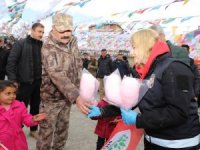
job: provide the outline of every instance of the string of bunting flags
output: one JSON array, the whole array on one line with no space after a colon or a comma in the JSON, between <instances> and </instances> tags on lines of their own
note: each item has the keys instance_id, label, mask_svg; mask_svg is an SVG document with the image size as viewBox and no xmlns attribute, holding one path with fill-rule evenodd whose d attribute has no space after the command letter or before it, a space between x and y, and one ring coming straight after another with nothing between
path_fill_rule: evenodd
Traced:
<instances>
[{"instance_id":1,"label":"string of bunting flags","mask_svg":"<svg viewBox=\"0 0 200 150\"><path fill-rule=\"evenodd\" d=\"M141 20L135 20L133 19L135 15L142 15L145 13L147 13L161 9L163 10L163 9L167 11L171 5L175 3L179 3L183 5L184 6L188 4L188 3L193 0L174 0L174 1L167 3L161 5L161 4L141 9L137 9L132 11L128 11L116 12L109 15L111 19L109 21L105 19L104 20L105 16L100 16L88 19L83 22L77 22L75 25L76 29L85 29L89 27L91 22L97 22L96 27L99 28L105 24L109 22L112 23L114 22L118 24L128 33L133 30L136 25L140 24L144 25L147 24L158 24L162 25L167 26L167 25L177 21L177 20L182 23L190 20L195 18L199 18L200 16L188 16L180 17L164 18ZM12 0L13 3L7 7L7 10L9 15L11 19L1 25L0 28L7 32L11 32L11 29L8 27L12 28L14 25L18 23L21 18L22 20L23 12L23 11L28 1L29 0ZM62 1L63 2L62 0L61 0L50 1L51 5L50 3L51 8L48 9L46 13L42 14L41 14L40 18L38 18L33 22L41 21L46 19L52 16L56 13L61 12L68 12L69 9L76 6L82 8L87 4L93 0L78 0L75 2L65 2L58 10L54 9L58 3ZM102 37L98 39L98 38L94 37L95 41L94 41L89 37L93 37L95 36L91 35L88 37L87 41L89 41L89 47L92 49L100 49L101 45L103 45L99 43L108 43L108 46L111 42L110 41L106 42L102 40ZM112 45L112 49L120 48L121 49L129 49L129 44L124 44L127 46L123 47L120 43L121 42L117 41L119 44ZM0 2L0 6L1 6L5 7L6 5L4 0ZM118 19L125 18L124 15L125 16L130 19L122 21ZM103 35L101 32L101 36L102 35L108 37L110 33L106 33L106 35ZM5 9L4 11L0 11L5 14ZM98 44L92 44L96 42ZM83 46L82 47L84 48L84 44L82 44ZM97 35L100 36L100 34ZM111 39L113 39L112 36ZM176 30L175 28L174 31ZM76 30L79 31L81 30Z\"/></svg>"},{"instance_id":2,"label":"string of bunting flags","mask_svg":"<svg viewBox=\"0 0 200 150\"><path fill-rule=\"evenodd\" d=\"M160 9L163 7L164 7L166 11L173 3L182 2L183 2L183 5L185 5L191 0L174 0L174 1L167 4L152 6L154 7L143 8L145 9L140 9L132 11L126 11L114 13L109 16L117 18L123 15L127 15L130 18L137 14L143 14L146 12L148 12ZM8 10L10 18L12 18L6 23L9 23L13 21L12 25L16 24L22 17L24 8L26 4L27 0L26 0L19 2L17 0L13 0L13 5L9 6L8 5ZM78 6L81 8L85 6L88 3L92 1L93 0L81 0L77 2L69 2L65 4L64 5L60 10L54 11L55 12L50 11L42 17L37 19L38 20L32 21L35 22L40 21L49 17L50 17L56 13L61 12L67 12L71 7ZM80 22L77 24L83 24L89 22L91 22L87 20L84 22ZM98 19L103 17L102 15L101 17L98 17L95 19L92 20L98 20ZM2 2L2 5L4 1L3 0L0 4L0 7ZM58 1L53 4L60 2ZM54 7L56 6L55 4ZM52 7L51 10L53 9ZM171 21L173 21L172 19ZM167 24L167 21L166 22Z\"/></svg>"}]
</instances>

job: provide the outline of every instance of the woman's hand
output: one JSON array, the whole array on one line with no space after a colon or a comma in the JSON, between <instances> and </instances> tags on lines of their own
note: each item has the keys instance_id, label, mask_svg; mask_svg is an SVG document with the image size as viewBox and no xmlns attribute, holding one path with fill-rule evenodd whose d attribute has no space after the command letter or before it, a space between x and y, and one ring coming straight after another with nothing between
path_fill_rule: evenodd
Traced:
<instances>
[{"instance_id":1,"label":"woman's hand","mask_svg":"<svg viewBox=\"0 0 200 150\"><path fill-rule=\"evenodd\" d=\"M121 115L124 123L128 125L131 125L136 124L136 120L138 113L134 111L130 110L126 110L121 108L120 111L121 109Z\"/></svg>"}]
</instances>

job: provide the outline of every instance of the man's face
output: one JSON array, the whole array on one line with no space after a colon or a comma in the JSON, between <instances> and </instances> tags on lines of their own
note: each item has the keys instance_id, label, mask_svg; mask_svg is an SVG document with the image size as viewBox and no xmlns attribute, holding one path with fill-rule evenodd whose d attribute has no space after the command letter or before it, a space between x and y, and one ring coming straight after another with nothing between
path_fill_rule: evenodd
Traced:
<instances>
[{"instance_id":1,"label":"man's face","mask_svg":"<svg viewBox=\"0 0 200 150\"><path fill-rule=\"evenodd\" d=\"M107 51L102 51L101 53L102 57L105 57L107 55Z\"/></svg>"},{"instance_id":2,"label":"man's face","mask_svg":"<svg viewBox=\"0 0 200 150\"><path fill-rule=\"evenodd\" d=\"M71 30L67 30L62 32L58 32L54 26L52 32L53 33L58 42L65 44L67 44L70 40L72 36L72 31Z\"/></svg>"},{"instance_id":3,"label":"man's face","mask_svg":"<svg viewBox=\"0 0 200 150\"><path fill-rule=\"evenodd\" d=\"M88 56L87 54L84 54L84 57L85 59L89 57Z\"/></svg>"},{"instance_id":4,"label":"man's face","mask_svg":"<svg viewBox=\"0 0 200 150\"><path fill-rule=\"evenodd\" d=\"M117 54L117 59L119 60L123 60L123 55L119 54L118 56Z\"/></svg>"},{"instance_id":5,"label":"man's face","mask_svg":"<svg viewBox=\"0 0 200 150\"><path fill-rule=\"evenodd\" d=\"M41 40L43 36L44 32L44 28L39 26L37 27L36 28L31 30L31 37L37 40Z\"/></svg>"},{"instance_id":6,"label":"man's face","mask_svg":"<svg viewBox=\"0 0 200 150\"><path fill-rule=\"evenodd\" d=\"M0 47L3 47L4 45L4 40L2 39L0 39Z\"/></svg>"}]
</instances>

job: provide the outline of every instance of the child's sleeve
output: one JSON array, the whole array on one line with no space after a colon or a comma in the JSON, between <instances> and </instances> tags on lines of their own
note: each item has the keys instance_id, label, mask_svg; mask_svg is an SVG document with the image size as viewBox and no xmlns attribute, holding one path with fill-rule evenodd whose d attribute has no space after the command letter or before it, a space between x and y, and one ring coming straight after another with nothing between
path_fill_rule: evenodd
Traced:
<instances>
[{"instance_id":1,"label":"child's sleeve","mask_svg":"<svg viewBox=\"0 0 200 150\"><path fill-rule=\"evenodd\" d=\"M33 120L33 116L32 115L28 113L27 109L24 104L25 103L21 103L22 105L21 106L22 110L21 114L22 112L21 116L22 114L22 123L26 125L27 127L34 126L38 125L39 123L38 122L34 122Z\"/></svg>"},{"instance_id":2,"label":"child's sleeve","mask_svg":"<svg viewBox=\"0 0 200 150\"><path fill-rule=\"evenodd\" d=\"M102 115L100 116L107 118L105 117L110 117L121 116L121 113L120 108L117 107L113 105L107 105L103 107L101 107L101 108Z\"/></svg>"}]
</instances>

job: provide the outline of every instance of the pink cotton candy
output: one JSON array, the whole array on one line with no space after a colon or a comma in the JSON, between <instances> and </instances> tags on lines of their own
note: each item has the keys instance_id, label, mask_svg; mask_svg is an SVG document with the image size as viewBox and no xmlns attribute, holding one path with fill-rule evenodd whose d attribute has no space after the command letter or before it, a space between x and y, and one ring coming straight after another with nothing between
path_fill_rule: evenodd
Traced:
<instances>
[{"instance_id":1,"label":"pink cotton candy","mask_svg":"<svg viewBox=\"0 0 200 150\"><path fill-rule=\"evenodd\" d=\"M121 79L120 75L113 73L115 74L112 74L105 79L104 85L106 98L107 98L108 102L117 106L120 106L121 105L121 101L120 90Z\"/></svg>"},{"instance_id":2,"label":"pink cotton candy","mask_svg":"<svg viewBox=\"0 0 200 150\"><path fill-rule=\"evenodd\" d=\"M97 92L99 84L96 78L94 77L89 73L83 73L81 77L80 86L80 96L84 99L89 101L94 99L95 98L95 94L97 94Z\"/></svg>"},{"instance_id":3,"label":"pink cotton candy","mask_svg":"<svg viewBox=\"0 0 200 150\"><path fill-rule=\"evenodd\" d=\"M126 108L124 109L129 109L133 107L137 104L139 100L138 101L139 95L140 83L138 79L129 77L124 77L121 84L120 90L122 103L121 107Z\"/></svg>"}]
</instances>

